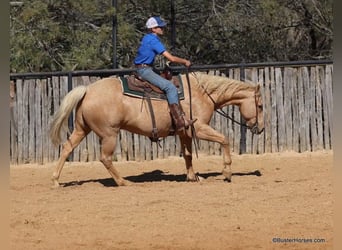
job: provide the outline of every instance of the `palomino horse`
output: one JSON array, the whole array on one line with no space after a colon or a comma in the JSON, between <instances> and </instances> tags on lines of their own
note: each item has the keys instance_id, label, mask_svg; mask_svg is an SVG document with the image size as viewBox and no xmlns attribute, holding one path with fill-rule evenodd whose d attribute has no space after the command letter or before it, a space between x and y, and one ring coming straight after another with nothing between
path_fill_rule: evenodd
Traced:
<instances>
[{"instance_id":1,"label":"palomino horse","mask_svg":"<svg viewBox=\"0 0 342 250\"><path fill-rule=\"evenodd\" d=\"M66 159L73 150L92 129L99 137L101 145L101 154L100 159L118 186L129 185L129 181L122 178L112 163L112 155L115 149L119 130L123 129L134 133L151 137L151 116L145 100L127 96L123 94L120 79L115 77L102 79L87 86L79 86L70 91L63 100L51 124L50 135L52 142L57 146L61 141L60 133L67 128L66 123L71 112L76 107L74 130L63 145L61 154L52 177L54 185L59 186L59 178ZM259 85L239 81L220 76L214 76L201 73L192 73L187 79L185 75L181 75L182 81L186 83L189 78L190 92L184 83L184 99L181 103L183 109L189 117L191 104L193 118L198 120L194 123L194 133L189 132L192 128L177 132L181 143L181 147L187 170L187 181L198 181L192 165L192 140L195 134L198 139L220 143L223 149L223 168L222 173L229 182L231 177L231 158L228 137L214 130L209 124L215 110L220 109L228 105L237 105L247 125L253 133L261 133L264 127L263 120L263 109L262 98ZM172 125L167 101L152 100L158 134L160 138L168 136ZM189 91L191 95L191 102L189 100Z\"/></svg>"}]
</instances>

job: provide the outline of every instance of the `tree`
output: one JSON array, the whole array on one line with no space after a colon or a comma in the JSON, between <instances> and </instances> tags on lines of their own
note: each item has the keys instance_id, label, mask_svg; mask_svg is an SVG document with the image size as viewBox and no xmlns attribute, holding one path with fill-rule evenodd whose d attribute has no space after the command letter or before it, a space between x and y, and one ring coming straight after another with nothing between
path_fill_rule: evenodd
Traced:
<instances>
[{"instance_id":1,"label":"tree","mask_svg":"<svg viewBox=\"0 0 342 250\"><path fill-rule=\"evenodd\" d=\"M145 31L145 22L150 15L161 15L169 24L175 20L176 34L175 46L172 48L170 24L163 40L172 52L182 57L188 58L195 64L203 64L282 61L332 58L332 0L248 0L244 1L234 0L173 0L176 19L172 20L170 1L140 0L118 1L118 10L113 9L109 0L92 1L88 0L77 1L65 0L31 0L19 5L12 5L10 11L11 72L29 72L71 70L102 69L112 67L112 19L115 12L118 22L117 50L116 54L119 67L131 67L139 42Z\"/></svg>"},{"instance_id":2,"label":"tree","mask_svg":"<svg viewBox=\"0 0 342 250\"><path fill-rule=\"evenodd\" d=\"M15 8L11 8L11 32L10 36L11 52L11 69L13 72L30 71L48 71L82 69L107 67L111 62L111 28L109 25L113 11L107 1L98 1L96 6L90 1L70 1L61 0L51 1L33 0Z\"/></svg>"}]
</instances>

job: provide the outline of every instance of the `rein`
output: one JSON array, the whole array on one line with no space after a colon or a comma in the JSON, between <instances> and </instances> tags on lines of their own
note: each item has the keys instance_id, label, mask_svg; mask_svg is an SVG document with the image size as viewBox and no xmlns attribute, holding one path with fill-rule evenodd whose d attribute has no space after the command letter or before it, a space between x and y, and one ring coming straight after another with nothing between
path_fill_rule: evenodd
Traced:
<instances>
[{"instance_id":1,"label":"rein","mask_svg":"<svg viewBox=\"0 0 342 250\"><path fill-rule=\"evenodd\" d=\"M222 109L216 110L214 111L216 112L225 118L226 118L239 125L243 127L250 128L245 124L240 122L234 119L230 116L221 108Z\"/></svg>"},{"instance_id":2,"label":"rein","mask_svg":"<svg viewBox=\"0 0 342 250\"><path fill-rule=\"evenodd\" d=\"M193 119L192 110L192 98L190 82L189 75L189 69L187 66L186 71L186 76L188 88L189 94L189 98L190 114L189 113L191 121ZM195 128L193 124L191 126L191 131L193 138L195 138L194 143L196 155L197 159L198 157L198 148L199 140L197 136L196 135Z\"/></svg>"},{"instance_id":3,"label":"rein","mask_svg":"<svg viewBox=\"0 0 342 250\"><path fill-rule=\"evenodd\" d=\"M215 113L216 112L222 116L243 127L245 127L251 130L252 133L257 133L258 131L258 115L257 98L256 93L254 93L255 104L256 112L256 122L251 127L234 119L230 116L221 108L219 110L215 109ZM213 103L215 108L216 105L216 103L215 101L207 91L203 88L205 92Z\"/></svg>"}]
</instances>

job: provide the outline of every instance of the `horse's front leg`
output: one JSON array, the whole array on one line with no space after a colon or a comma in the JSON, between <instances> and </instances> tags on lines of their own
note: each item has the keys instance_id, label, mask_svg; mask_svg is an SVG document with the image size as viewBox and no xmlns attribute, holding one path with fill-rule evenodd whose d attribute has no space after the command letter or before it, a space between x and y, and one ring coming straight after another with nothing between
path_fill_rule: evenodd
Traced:
<instances>
[{"instance_id":1,"label":"horse's front leg","mask_svg":"<svg viewBox=\"0 0 342 250\"><path fill-rule=\"evenodd\" d=\"M229 142L227 137L225 137L224 142L221 144L223 149L223 168L222 173L225 178L225 181L231 182L232 174L231 165L232 161L231 159Z\"/></svg>"},{"instance_id":2,"label":"horse's front leg","mask_svg":"<svg viewBox=\"0 0 342 250\"><path fill-rule=\"evenodd\" d=\"M186 135L180 135L181 146L182 154L183 152L183 157L185 161L187 173L187 181L194 182L199 181L199 178L195 173L193 169L192 162L192 138L191 138Z\"/></svg>"},{"instance_id":3,"label":"horse's front leg","mask_svg":"<svg viewBox=\"0 0 342 250\"><path fill-rule=\"evenodd\" d=\"M222 134L218 132L206 124L201 124L197 129L196 134L199 139L215 142L220 143L223 150L223 168L222 173L224 176L226 181L230 182L231 181L232 173L231 167L232 161L230 152L230 148L228 138Z\"/></svg>"}]
</instances>

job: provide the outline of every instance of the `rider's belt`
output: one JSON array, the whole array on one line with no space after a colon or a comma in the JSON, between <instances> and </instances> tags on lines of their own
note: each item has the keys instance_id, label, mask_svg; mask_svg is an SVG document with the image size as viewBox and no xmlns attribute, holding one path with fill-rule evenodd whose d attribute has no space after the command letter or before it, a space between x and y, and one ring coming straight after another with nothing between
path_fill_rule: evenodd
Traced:
<instances>
[{"instance_id":1,"label":"rider's belt","mask_svg":"<svg viewBox=\"0 0 342 250\"><path fill-rule=\"evenodd\" d=\"M138 68L152 67L154 65L150 64L135 64L135 67Z\"/></svg>"}]
</instances>

